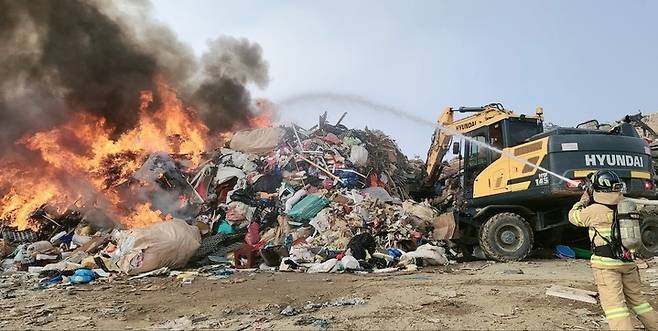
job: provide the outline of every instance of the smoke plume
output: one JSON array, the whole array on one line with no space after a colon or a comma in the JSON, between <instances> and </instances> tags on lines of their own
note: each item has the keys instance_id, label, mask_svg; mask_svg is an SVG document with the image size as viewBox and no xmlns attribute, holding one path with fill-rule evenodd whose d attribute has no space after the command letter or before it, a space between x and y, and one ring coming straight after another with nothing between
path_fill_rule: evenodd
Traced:
<instances>
[{"instance_id":1,"label":"smoke plume","mask_svg":"<svg viewBox=\"0 0 658 331\"><path fill-rule=\"evenodd\" d=\"M190 48L180 41L170 29L150 18L150 4L146 2L79 1L75 0L30 1L0 0L0 148L7 148L24 135L49 128L67 121L73 113L85 112L104 118L108 127L117 135L135 126L137 120L141 91L155 89L156 80L162 79L179 91L183 100L197 110L207 126L213 131L230 128L248 119L251 106L251 97L246 85L252 83L261 88L268 84L268 64L263 60L261 46L244 39L222 37L209 43L207 53L197 60ZM155 109L159 103L156 99L152 105Z\"/></svg>"},{"instance_id":2,"label":"smoke plume","mask_svg":"<svg viewBox=\"0 0 658 331\"><path fill-rule=\"evenodd\" d=\"M269 81L267 72L268 66L262 57L260 46L245 39L237 39L229 37L223 37L208 43L208 52L202 56L202 76L200 85L194 94L194 99L198 106L202 117L212 130L229 129L233 121L246 121L248 113L244 111L244 104L250 104L250 95L245 86L248 82L253 82L261 88L266 86Z\"/></svg>"}]
</instances>

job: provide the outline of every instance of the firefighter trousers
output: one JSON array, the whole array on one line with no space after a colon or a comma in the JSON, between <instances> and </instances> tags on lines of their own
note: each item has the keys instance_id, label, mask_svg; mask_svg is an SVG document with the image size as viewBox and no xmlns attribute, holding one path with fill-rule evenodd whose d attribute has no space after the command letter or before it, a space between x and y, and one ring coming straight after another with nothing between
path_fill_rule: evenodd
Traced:
<instances>
[{"instance_id":1,"label":"firefighter trousers","mask_svg":"<svg viewBox=\"0 0 658 331\"><path fill-rule=\"evenodd\" d=\"M641 284L638 267L634 264L630 264L603 268L598 268L593 264L592 269L595 282L598 288L600 301L610 328L612 330L633 330L633 315L637 316L644 326L647 331L658 331L658 315L647 301L642 296L640 288Z\"/></svg>"}]
</instances>

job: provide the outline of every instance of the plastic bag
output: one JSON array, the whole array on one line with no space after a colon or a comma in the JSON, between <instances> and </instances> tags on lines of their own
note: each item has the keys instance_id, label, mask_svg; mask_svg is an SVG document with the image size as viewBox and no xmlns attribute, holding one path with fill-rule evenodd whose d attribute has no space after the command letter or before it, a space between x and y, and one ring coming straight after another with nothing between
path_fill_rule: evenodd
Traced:
<instances>
[{"instance_id":1,"label":"plastic bag","mask_svg":"<svg viewBox=\"0 0 658 331\"><path fill-rule=\"evenodd\" d=\"M356 258L352 256L348 255L346 255L341 259L339 263L341 264L343 270L356 270L360 269L360 265Z\"/></svg>"},{"instance_id":2,"label":"plastic bag","mask_svg":"<svg viewBox=\"0 0 658 331\"><path fill-rule=\"evenodd\" d=\"M303 263L312 262L314 259L314 254L310 251L308 247L304 246L293 246L290 250L290 259L296 263Z\"/></svg>"},{"instance_id":3,"label":"plastic bag","mask_svg":"<svg viewBox=\"0 0 658 331\"><path fill-rule=\"evenodd\" d=\"M309 223L312 226L320 233L323 233L330 229L329 214L329 210L330 209L326 208L321 211L314 217L313 217Z\"/></svg>"},{"instance_id":4,"label":"plastic bag","mask_svg":"<svg viewBox=\"0 0 658 331\"><path fill-rule=\"evenodd\" d=\"M309 268L307 272L310 273L327 273L331 271L336 265L338 262L338 260L334 258L328 260L323 263L318 263L314 264Z\"/></svg>"},{"instance_id":5,"label":"plastic bag","mask_svg":"<svg viewBox=\"0 0 658 331\"><path fill-rule=\"evenodd\" d=\"M321 138L326 141L337 145L341 144L341 140L334 134L333 133L329 133L324 137Z\"/></svg>"},{"instance_id":6,"label":"plastic bag","mask_svg":"<svg viewBox=\"0 0 658 331\"><path fill-rule=\"evenodd\" d=\"M164 267L177 268L185 266L189 260L200 246L201 238L197 227L188 225L185 221L178 219L164 221L142 228L123 231L118 235L119 257L117 265L125 274L133 275L150 271Z\"/></svg>"},{"instance_id":7,"label":"plastic bag","mask_svg":"<svg viewBox=\"0 0 658 331\"><path fill-rule=\"evenodd\" d=\"M266 153L272 151L278 145L279 141L283 134L283 129L277 128L260 128L251 130L239 131L234 134L230 142L230 147L231 149L247 153L255 153L253 154Z\"/></svg>"},{"instance_id":8,"label":"plastic bag","mask_svg":"<svg viewBox=\"0 0 658 331\"><path fill-rule=\"evenodd\" d=\"M359 139L355 137L349 136L345 136L347 137L343 138L343 142L344 144L349 146L362 144L362 141Z\"/></svg>"},{"instance_id":9,"label":"plastic bag","mask_svg":"<svg viewBox=\"0 0 658 331\"><path fill-rule=\"evenodd\" d=\"M262 192L275 193L281 185L282 177L270 174L268 174L260 177L254 182L253 187L254 192Z\"/></svg>"},{"instance_id":10,"label":"plastic bag","mask_svg":"<svg viewBox=\"0 0 658 331\"><path fill-rule=\"evenodd\" d=\"M69 277L69 281L73 284L86 284L92 281L96 278L96 275L92 270L88 269L79 269L75 271L73 275Z\"/></svg>"},{"instance_id":11,"label":"plastic bag","mask_svg":"<svg viewBox=\"0 0 658 331\"><path fill-rule=\"evenodd\" d=\"M34 257L38 254L57 255L59 254L59 250L52 245L49 241L39 241L28 245L27 248L27 252L28 256Z\"/></svg>"},{"instance_id":12,"label":"plastic bag","mask_svg":"<svg viewBox=\"0 0 658 331\"><path fill-rule=\"evenodd\" d=\"M304 189L300 189L300 190L294 193L290 198L286 200L285 205L285 212L287 213L291 210L293 206L303 199L307 194L307 191Z\"/></svg>"},{"instance_id":13,"label":"plastic bag","mask_svg":"<svg viewBox=\"0 0 658 331\"><path fill-rule=\"evenodd\" d=\"M226 219L229 221L236 222L246 220L244 219L251 221L253 214L254 208L249 206L244 203L237 201L232 201L229 205L226 215Z\"/></svg>"},{"instance_id":14,"label":"plastic bag","mask_svg":"<svg viewBox=\"0 0 658 331\"><path fill-rule=\"evenodd\" d=\"M380 187L370 187L363 189L361 192L372 200L378 200L382 202L390 202L395 200L384 188Z\"/></svg>"},{"instance_id":15,"label":"plastic bag","mask_svg":"<svg viewBox=\"0 0 658 331\"><path fill-rule=\"evenodd\" d=\"M417 203L411 200L407 200L403 202L403 210L407 213L415 216L425 221L430 222L435 218L439 216L439 211L426 202Z\"/></svg>"},{"instance_id":16,"label":"plastic bag","mask_svg":"<svg viewBox=\"0 0 658 331\"><path fill-rule=\"evenodd\" d=\"M366 148L362 146L358 145L353 145L355 146L352 146L349 160L355 165L359 167L362 167L367 165L368 161L368 152Z\"/></svg>"},{"instance_id":17,"label":"plastic bag","mask_svg":"<svg viewBox=\"0 0 658 331\"><path fill-rule=\"evenodd\" d=\"M260 254L263 259L268 267L278 267L281 263L282 257L288 257L288 252L284 246L278 245L267 247L260 250Z\"/></svg>"},{"instance_id":18,"label":"plastic bag","mask_svg":"<svg viewBox=\"0 0 658 331\"><path fill-rule=\"evenodd\" d=\"M292 218L299 222L308 222L314 217L323 209L328 205L329 205L329 201L323 197L315 195L308 195L292 207L288 214Z\"/></svg>"},{"instance_id":19,"label":"plastic bag","mask_svg":"<svg viewBox=\"0 0 658 331\"><path fill-rule=\"evenodd\" d=\"M225 219L219 226L217 232L217 234L226 234L226 235L235 233L235 231L231 224L229 224Z\"/></svg>"},{"instance_id":20,"label":"plastic bag","mask_svg":"<svg viewBox=\"0 0 658 331\"><path fill-rule=\"evenodd\" d=\"M237 168L224 166L219 168L213 180L214 184L217 185L222 184L228 181L233 178L243 178L246 176L244 172Z\"/></svg>"},{"instance_id":21,"label":"plastic bag","mask_svg":"<svg viewBox=\"0 0 658 331\"><path fill-rule=\"evenodd\" d=\"M403 254L400 258L400 264L403 265L416 264L416 258L421 258L425 265L445 265L449 262L445 254L445 249L441 247L435 246L428 244L418 247L416 251L410 252Z\"/></svg>"},{"instance_id":22,"label":"plastic bag","mask_svg":"<svg viewBox=\"0 0 658 331\"><path fill-rule=\"evenodd\" d=\"M353 169L344 169L342 170L337 170L335 174L342 180L339 183L341 187L346 187L344 188L352 189L356 187L359 183L359 178L358 176L355 172L351 171L347 171Z\"/></svg>"},{"instance_id":23,"label":"plastic bag","mask_svg":"<svg viewBox=\"0 0 658 331\"><path fill-rule=\"evenodd\" d=\"M374 237L369 233L362 233L354 236L349 242L347 246L350 249L352 256L360 260L365 260L368 254L371 255L375 252L376 248L376 242Z\"/></svg>"}]
</instances>

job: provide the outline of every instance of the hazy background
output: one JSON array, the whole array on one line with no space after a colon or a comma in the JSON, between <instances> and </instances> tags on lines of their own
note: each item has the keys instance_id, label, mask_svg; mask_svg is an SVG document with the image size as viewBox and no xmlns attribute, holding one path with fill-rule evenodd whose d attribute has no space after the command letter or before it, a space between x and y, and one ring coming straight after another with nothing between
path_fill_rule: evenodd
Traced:
<instances>
[{"instance_id":1,"label":"hazy background","mask_svg":"<svg viewBox=\"0 0 658 331\"><path fill-rule=\"evenodd\" d=\"M308 92L348 93L403 110L434 121L445 106L480 105L498 101L519 113L533 113L536 106L544 106L547 120L562 125L573 125L594 117L611 121L641 110L645 113L658 111L656 93L658 82L658 19L658 1L433 1L288 1L154 0L154 15L173 29L182 41L189 43L198 55L205 51L207 41L223 34L247 38L260 44L269 63L271 82L265 89L250 86L253 95L277 101ZM419 155L424 158L433 129L348 103L325 101L282 109L282 120L291 120L306 126L313 125L322 111L329 110L329 118L335 122L344 110L350 112L344 123L350 126L379 128L395 138L408 156Z\"/></svg>"}]
</instances>

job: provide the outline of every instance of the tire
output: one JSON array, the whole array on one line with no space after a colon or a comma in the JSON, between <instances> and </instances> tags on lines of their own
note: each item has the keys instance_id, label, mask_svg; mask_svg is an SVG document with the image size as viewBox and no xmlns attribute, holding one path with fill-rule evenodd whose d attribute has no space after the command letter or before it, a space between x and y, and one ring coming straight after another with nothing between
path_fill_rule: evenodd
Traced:
<instances>
[{"instance_id":1,"label":"tire","mask_svg":"<svg viewBox=\"0 0 658 331\"><path fill-rule=\"evenodd\" d=\"M641 215L643 216L643 220L640 226L642 239L642 245L638 248L636 252L638 256L645 258L650 258L658 255L658 215L654 213L648 213Z\"/></svg>"},{"instance_id":2,"label":"tire","mask_svg":"<svg viewBox=\"0 0 658 331\"><path fill-rule=\"evenodd\" d=\"M533 246L534 236L533 232L529 224L520 215L512 213L499 213L488 219L481 227L479 233L479 243L481 248L489 258L502 262L518 261L524 259L530 252Z\"/></svg>"}]
</instances>

